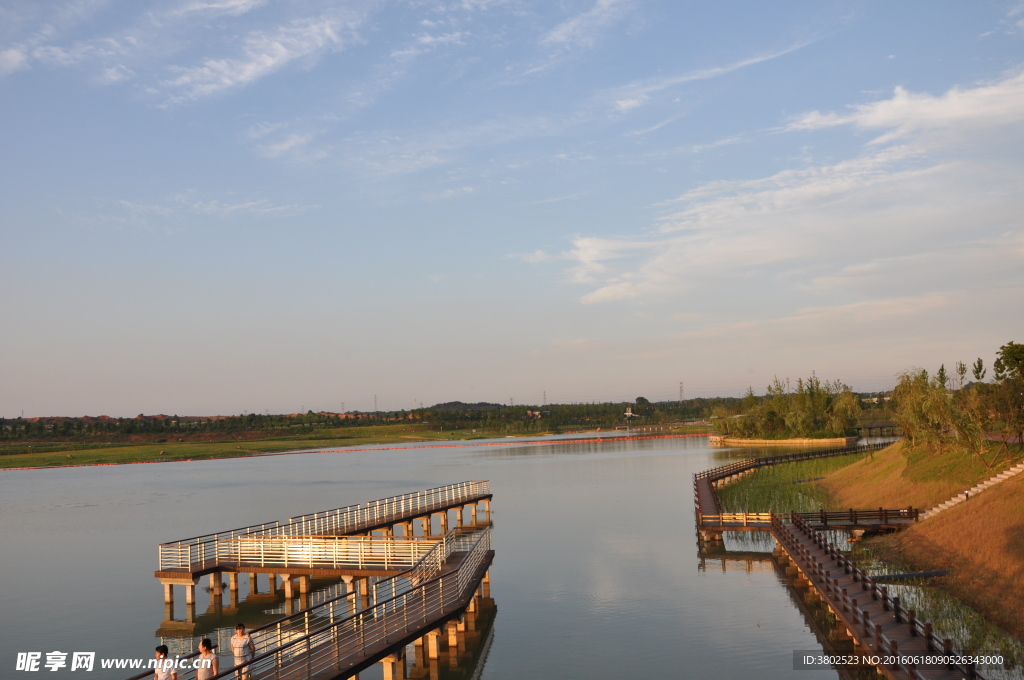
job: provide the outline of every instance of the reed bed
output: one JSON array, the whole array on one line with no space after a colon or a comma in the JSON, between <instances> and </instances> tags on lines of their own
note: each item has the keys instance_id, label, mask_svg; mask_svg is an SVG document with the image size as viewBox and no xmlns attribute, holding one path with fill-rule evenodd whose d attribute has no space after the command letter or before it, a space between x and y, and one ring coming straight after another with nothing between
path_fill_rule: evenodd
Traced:
<instances>
[{"instance_id":1,"label":"reed bed","mask_svg":"<svg viewBox=\"0 0 1024 680\"><path fill-rule=\"evenodd\" d=\"M724 512L768 512L787 513L791 511L806 512L836 508L835 503L826 491L819 488L815 483L829 473L869 456L870 452L782 464L758 469L752 475L718 490L720 503Z\"/></svg>"}]
</instances>

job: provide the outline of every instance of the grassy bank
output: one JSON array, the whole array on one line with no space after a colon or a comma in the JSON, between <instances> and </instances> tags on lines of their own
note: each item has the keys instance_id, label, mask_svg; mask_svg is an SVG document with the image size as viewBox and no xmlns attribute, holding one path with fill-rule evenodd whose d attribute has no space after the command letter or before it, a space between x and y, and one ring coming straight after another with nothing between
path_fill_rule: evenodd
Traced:
<instances>
[{"instance_id":1,"label":"grassy bank","mask_svg":"<svg viewBox=\"0 0 1024 680\"><path fill-rule=\"evenodd\" d=\"M949 450L941 454L933 453L922 446L912 450L900 442L877 453L872 457L831 473L820 485L840 507L870 508L875 507L904 507L911 505L925 510L996 474L1022 457L1018 447L1013 456L990 468L977 456L963 451ZM1000 452L1001 447L993 443L992 450L985 458L991 462Z\"/></svg>"},{"instance_id":2,"label":"grassy bank","mask_svg":"<svg viewBox=\"0 0 1024 680\"><path fill-rule=\"evenodd\" d=\"M350 427L317 431L306 437L273 437L262 439L230 438L220 441L167 442L138 444L84 444L77 442L49 442L37 446L45 450L29 453L21 453L28 445L18 442L18 453L5 452L0 445L0 468L55 467L94 464L115 464L178 460L195 460L232 457L242 457L306 449L331 448L377 444L413 444L420 442L461 441L504 436L493 432L467 430L441 431L419 424L399 424L378 426ZM665 432L665 434L703 433L707 428L685 427ZM620 432L621 436L632 436L636 433Z\"/></svg>"}]
</instances>

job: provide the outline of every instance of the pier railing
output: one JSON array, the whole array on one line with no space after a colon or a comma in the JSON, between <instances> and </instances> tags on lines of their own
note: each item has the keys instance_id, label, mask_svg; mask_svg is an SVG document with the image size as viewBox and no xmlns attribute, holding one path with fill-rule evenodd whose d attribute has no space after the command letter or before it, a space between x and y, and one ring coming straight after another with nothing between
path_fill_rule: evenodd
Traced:
<instances>
[{"instance_id":1,"label":"pier railing","mask_svg":"<svg viewBox=\"0 0 1024 680\"><path fill-rule=\"evenodd\" d=\"M714 481L748 470L788 462L792 462L860 453L882 449L890 445L890 443L876 443L849 447L844 447L811 451L789 454L745 459L705 470L694 474L694 479L707 479Z\"/></svg>"},{"instance_id":2,"label":"pier railing","mask_svg":"<svg viewBox=\"0 0 1024 680\"><path fill-rule=\"evenodd\" d=\"M956 663L956 659L970 659L972 655L958 652L949 638L940 638L933 630L932 624L917 619L915 610L905 609L898 596L890 595L886 586L877 584L872 577L797 513L791 513L789 524L784 523L781 515L772 515L772 532L799 564L816 588L844 615L849 614L852 623L861 630L864 639L874 639L875 651L897 661L897 665L906 671L908 678L915 680L924 677L913 663L900 664L899 639L906 639L899 628L885 632L880 622L872 621L869 613L857 602L879 601L884 612L891 612L896 622L907 626L909 636L923 639L929 653L943 656L952 661L947 667L957 670L964 677L985 680L973 664ZM824 552L833 564L825 564L809 551L797 536L797 532L802 533ZM841 588L838 578L832 578L833 570L850 575L853 581L860 584L860 589L850 593L848 588ZM915 655L907 654L905 658L911 661Z\"/></svg>"},{"instance_id":3,"label":"pier railing","mask_svg":"<svg viewBox=\"0 0 1024 680\"><path fill-rule=\"evenodd\" d=\"M408 568L414 565L438 543L446 541L445 537L386 537L343 536L335 537L313 536L260 536L246 535L235 538L220 540L217 545L216 561L219 566L287 568L291 567L320 568L385 569Z\"/></svg>"},{"instance_id":4,"label":"pier railing","mask_svg":"<svg viewBox=\"0 0 1024 680\"><path fill-rule=\"evenodd\" d=\"M815 524L819 529L855 527L861 525L881 525L908 524L919 520L920 510L912 507L891 509L883 508L868 510L851 509L840 511L826 511L791 513L790 517L799 517L804 523ZM743 512L724 512L716 514L699 514L700 525L704 527L771 527L773 520L773 513Z\"/></svg>"},{"instance_id":5,"label":"pier railing","mask_svg":"<svg viewBox=\"0 0 1024 680\"><path fill-rule=\"evenodd\" d=\"M364 527L378 525L408 517L419 516L434 509L448 507L463 502L468 502L490 494L490 483L485 480L473 480L400 495L332 510L307 514L291 518L280 530L283 534L311 534L342 533L359 530Z\"/></svg>"},{"instance_id":6,"label":"pier railing","mask_svg":"<svg viewBox=\"0 0 1024 680\"><path fill-rule=\"evenodd\" d=\"M309 536L319 534L343 534L423 515L433 510L479 499L490 495L490 483L485 480L472 480L341 508L294 517L283 523L277 521L161 544L159 548L159 571L176 571L202 569L216 565L222 542L232 542L243 536Z\"/></svg>"},{"instance_id":7,"label":"pier railing","mask_svg":"<svg viewBox=\"0 0 1024 680\"><path fill-rule=\"evenodd\" d=\"M231 540L254 532L269 533L281 526L280 522L274 521L212 534L205 535L163 544L158 547L160 570L189 569L196 565L216 562L218 545L222 540Z\"/></svg>"}]
</instances>

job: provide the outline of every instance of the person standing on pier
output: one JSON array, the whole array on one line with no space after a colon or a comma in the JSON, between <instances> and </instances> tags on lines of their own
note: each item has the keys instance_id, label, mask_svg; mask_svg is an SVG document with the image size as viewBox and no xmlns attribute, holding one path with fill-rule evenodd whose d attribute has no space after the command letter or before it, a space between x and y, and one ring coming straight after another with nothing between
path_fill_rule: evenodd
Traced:
<instances>
[{"instance_id":1,"label":"person standing on pier","mask_svg":"<svg viewBox=\"0 0 1024 680\"><path fill-rule=\"evenodd\" d=\"M209 680L214 677L219 673L219 664L218 659L215 653L216 646L208 637L201 640L199 647L200 651L200 659L209 664L208 666L198 668L195 675L196 680Z\"/></svg>"},{"instance_id":2,"label":"person standing on pier","mask_svg":"<svg viewBox=\"0 0 1024 680\"><path fill-rule=\"evenodd\" d=\"M255 655L255 646L243 623L239 623L236 627L236 633L230 640L231 645L234 658L234 665L237 666L247 663L253 659ZM239 680L249 680L250 676L250 668L247 666L236 671L236 677Z\"/></svg>"},{"instance_id":3,"label":"person standing on pier","mask_svg":"<svg viewBox=\"0 0 1024 680\"><path fill-rule=\"evenodd\" d=\"M160 662L155 669L154 680L177 680L178 676L168 659L169 650L166 645L160 645L155 648L155 658Z\"/></svg>"}]
</instances>

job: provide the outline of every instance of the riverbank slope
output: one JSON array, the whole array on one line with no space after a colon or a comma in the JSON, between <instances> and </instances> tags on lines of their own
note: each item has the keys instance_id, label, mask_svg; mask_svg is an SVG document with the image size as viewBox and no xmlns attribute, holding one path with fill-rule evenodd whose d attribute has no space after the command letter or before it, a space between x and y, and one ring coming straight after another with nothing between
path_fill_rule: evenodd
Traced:
<instances>
[{"instance_id":1,"label":"riverbank slope","mask_svg":"<svg viewBox=\"0 0 1024 680\"><path fill-rule=\"evenodd\" d=\"M1024 621L1019 616L1024 604L1024 515L1024 477L1017 476L973 496L969 500L899 533L871 539L866 547L882 558L906 565L914 571L953 569L951 573L935 583L1006 631L1024 641ZM977 457L964 452L950 451L939 454L922 448L912 449L900 443L826 475L817 485L830 496L832 507L897 507L910 505L927 509L996 474L1024 456L1019 447L1013 451L1013 457L989 468ZM994 445L991 454L998 453Z\"/></svg>"}]
</instances>

